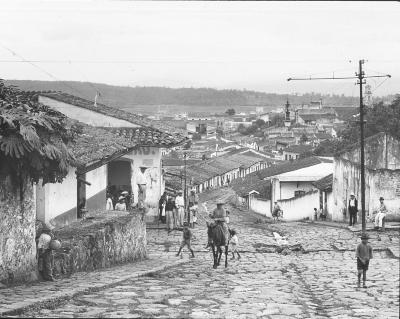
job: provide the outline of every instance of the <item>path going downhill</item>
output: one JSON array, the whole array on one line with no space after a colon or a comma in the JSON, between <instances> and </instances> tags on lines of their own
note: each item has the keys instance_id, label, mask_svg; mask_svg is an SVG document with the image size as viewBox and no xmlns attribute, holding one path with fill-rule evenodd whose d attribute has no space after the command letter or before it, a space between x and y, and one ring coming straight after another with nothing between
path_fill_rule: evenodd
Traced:
<instances>
[{"instance_id":1,"label":"path going downhill","mask_svg":"<svg viewBox=\"0 0 400 319\"><path fill-rule=\"evenodd\" d=\"M387 252L388 245L399 247L399 234L394 231L372 234L370 242L375 251L368 273L368 288L356 288L356 265L354 249L359 240L356 234L346 229L321 226L300 222L272 224L263 217L229 205L230 214L230 226L238 231L241 260L229 260L228 268L220 267L212 269L212 253L204 248L207 242L205 223L208 214L201 208L199 222L194 231L194 243L195 259L189 259L189 253L185 248L181 258L175 257L183 233L175 230L169 234L163 229L148 227L148 242L149 252L166 259L176 258L183 263L140 277L132 278L95 291L81 294L47 308L27 310L20 315L27 317L75 317L140 318L144 317L165 318L380 318L399 318L399 260ZM229 190L222 190L202 195L201 199L210 210L215 206L216 200L222 196L229 203ZM284 247L277 244L274 232L286 238L288 244Z\"/></svg>"}]
</instances>

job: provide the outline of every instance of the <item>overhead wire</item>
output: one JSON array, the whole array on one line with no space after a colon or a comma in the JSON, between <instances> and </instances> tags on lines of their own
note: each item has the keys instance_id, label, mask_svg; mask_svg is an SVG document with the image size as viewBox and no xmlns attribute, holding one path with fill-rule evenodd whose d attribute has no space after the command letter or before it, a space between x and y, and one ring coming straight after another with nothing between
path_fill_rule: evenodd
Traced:
<instances>
[{"instance_id":1,"label":"overhead wire","mask_svg":"<svg viewBox=\"0 0 400 319\"><path fill-rule=\"evenodd\" d=\"M4 49L8 51L14 56L16 56L23 60L24 62L28 63L42 72L50 77L54 80L59 82L66 87L67 87L72 90L79 93L79 94L84 96L82 92L81 92L77 89L65 83L62 82L65 82L59 79L55 76L46 70L40 67L34 63L26 59L21 55L17 53L13 50L4 45L5 44L0 43L0 46L4 48Z\"/></svg>"}]
</instances>

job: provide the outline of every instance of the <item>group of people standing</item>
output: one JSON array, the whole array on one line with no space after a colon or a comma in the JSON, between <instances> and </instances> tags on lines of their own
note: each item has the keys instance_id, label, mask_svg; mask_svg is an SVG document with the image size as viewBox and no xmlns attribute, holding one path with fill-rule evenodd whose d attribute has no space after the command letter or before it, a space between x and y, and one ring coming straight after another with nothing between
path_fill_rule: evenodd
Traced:
<instances>
[{"instance_id":1,"label":"group of people standing","mask_svg":"<svg viewBox=\"0 0 400 319\"><path fill-rule=\"evenodd\" d=\"M167 223L167 228L169 232L175 229L184 227L184 223L186 220L192 229L197 219L196 213L198 201L198 196L193 190L188 197L188 211L186 211L185 207L185 201L183 195L183 191L179 191L177 196L168 195L164 192L159 201L159 220L163 223Z\"/></svg>"},{"instance_id":2,"label":"group of people standing","mask_svg":"<svg viewBox=\"0 0 400 319\"><path fill-rule=\"evenodd\" d=\"M355 225L357 221L358 205L358 201L353 192L350 195L349 204L348 202L349 222L349 226L353 226ZM384 199L385 198L381 197L379 198L380 204L376 212L374 223L375 229L383 228L383 221L386 216L387 212L387 209L385 204L384 203Z\"/></svg>"}]
</instances>

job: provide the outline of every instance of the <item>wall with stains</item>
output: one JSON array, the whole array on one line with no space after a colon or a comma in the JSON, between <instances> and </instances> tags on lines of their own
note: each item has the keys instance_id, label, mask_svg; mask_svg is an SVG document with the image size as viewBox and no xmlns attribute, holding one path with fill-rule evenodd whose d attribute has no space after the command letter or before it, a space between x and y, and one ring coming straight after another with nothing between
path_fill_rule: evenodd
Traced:
<instances>
[{"instance_id":1,"label":"wall with stains","mask_svg":"<svg viewBox=\"0 0 400 319\"><path fill-rule=\"evenodd\" d=\"M37 272L36 249L35 236L36 232L35 227L35 200L34 195L33 186L26 178L21 184L21 188L13 189L10 178L1 176L0 181L0 283L9 284L19 282L33 281L37 279Z\"/></svg>"}]
</instances>

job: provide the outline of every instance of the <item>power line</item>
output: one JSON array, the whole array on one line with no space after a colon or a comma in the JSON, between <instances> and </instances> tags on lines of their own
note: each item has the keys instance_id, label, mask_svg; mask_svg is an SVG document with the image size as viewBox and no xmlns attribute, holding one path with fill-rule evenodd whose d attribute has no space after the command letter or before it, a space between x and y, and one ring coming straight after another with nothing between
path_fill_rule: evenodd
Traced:
<instances>
[{"instance_id":1,"label":"power line","mask_svg":"<svg viewBox=\"0 0 400 319\"><path fill-rule=\"evenodd\" d=\"M42 68L38 66L34 63L29 60L25 59L24 57L17 53L13 50L4 45L5 44L0 43L0 46L7 50L8 51L13 55L18 57L23 60L22 61L31 65L47 75L56 81L61 82L61 84L67 87L73 91L77 92L83 96L85 95L77 89L76 89L69 85L65 83L62 83L63 81L59 79L55 76L49 72Z\"/></svg>"},{"instance_id":2,"label":"power line","mask_svg":"<svg viewBox=\"0 0 400 319\"><path fill-rule=\"evenodd\" d=\"M362 216L362 232L366 231L365 201L365 169L364 146L364 116L363 93L362 87L366 82L365 78L380 78L384 77L387 79L392 76L388 74L384 75L378 75L366 76L362 66L366 62L363 60L359 60L359 72L355 76L349 77L326 77L314 78L310 76L309 78L288 78L287 81L296 80L326 80L349 79L358 79L359 90L360 112L360 145L361 153L360 151L361 173L361 200L362 210L361 208Z\"/></svg>"}]
</instances>

